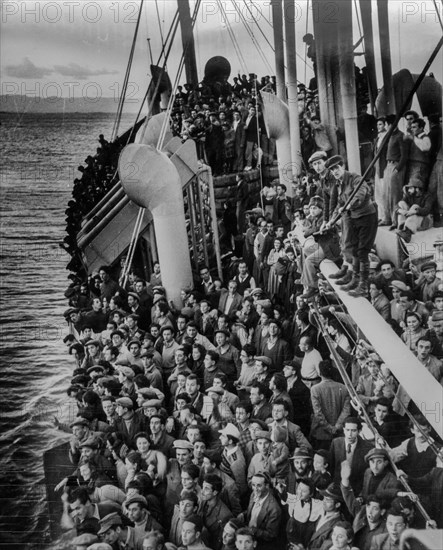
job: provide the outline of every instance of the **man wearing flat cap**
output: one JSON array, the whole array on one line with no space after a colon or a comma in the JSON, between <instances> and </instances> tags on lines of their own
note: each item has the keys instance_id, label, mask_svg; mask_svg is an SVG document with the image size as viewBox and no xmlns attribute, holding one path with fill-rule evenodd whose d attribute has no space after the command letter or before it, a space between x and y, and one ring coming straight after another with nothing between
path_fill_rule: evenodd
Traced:
<instances>
[{"instance_id":1,"label":"man wearing flat cap","mask_svg":"<svg viewBox=\"0 0 443 550\"><path fill-rule=\"evenodd\" d=\"M135 414L133 401L127 397L121 397L116 400L116 411L119 417L115 424L115 430L118 434L119 439L123 441L123 445L120 452L121 459L125 457L130 447L135 447L135 435L146 430L146 421L144 417Z\"/></svg>"},{"instance_id":2,"label":"man wearing flat cap","mask_svg":"<svg viewBox=\"0 0 443 550\"><path fill-rule=\"evenodd\" d=\"M105 543L109 544L114 548L132 550L143 550L143 540L145 533L141 535L136 532L134 528L124 524L119 513L115 512L106 516L99 521L100 528L98 534L103 540Z\"/></svg>"},{"instance_id":3,"label":"man wearing flat cap","mask_svg":"<svg viewBox=\"0 0 443 550\"><path fill-rule=\"evenodd\" d=\"M153 518L148 509L148 502L144 496L135 494L126 499L123 504L123 508L127 511L128 518L134 523L134 529L138 536L143 538L148 531L157 530L163 533L163 527Z\"/></svg>"},{"instance_id":4,"label":"man wearing flat cap","mask_svg":"<svg viewBox=\"0 0 443 550\"><path fill-rule=\"evenodd\" d=\"M282 518L282 512L280 507L271 490L271 478L266 472L255 474L251 480L252 493L246 514L245 521L247 525L252 531L257 540L257 548L260 550L270 550L280 547L279 542L280 525Z\"/></svg>"},{"instance_id":5,"label":"man wearing flat cap","mask_svg":"<svg viewBox=\"0 0 443 550\"><path fill-rule=\"evenodd\" d=\"M371 192L367 183L362 181L361 176L345 170L343 158L337 155L329 159L326 164L336 179L337 185L337 203L343 218L347 219L350 225L350 229L345 246L350 245L352 250L353 272L352 281L341 288L349 292L352 297L366 297L368 292L369 266L369 254L374 244L378 226L378 218L376 208L371 197ZM349 198L358 185L358 190L350 203L344 208Z\"/></svg>"},{"instance_id":6,"label":"man wearing flat cap","mask_svg":"<svg viewBox=\"0 0 443 550\"><path fill-rule=\"evenodd\" d=\"M266 472L271 477L271 463L272 459L271 455L272 449L272 445L271 432L268 430L257 430L255 433L255 439L258 452L253 457L249 465L247 477L249 483L254 475L257 473L262 473Z\"/></svg>"},{"instance_id":7,"label":"man wearing flat cap","mask_svg":"<svg viewBox=\"0 0 443 550\"><path fill-rule=\"evenodd\" d=\"M308 161L309 164L317 174L320 180L321 194L324 202L323 215L325 225L330 219L331 214L333 213L336 207L337 195L332 193L333 190L336 186L336 180L328 168L326 168L327 154L325 151L316 151L311 156Z\"/></svg>"},{"instance_id":8,"label":"man wearing flat cap","mask_svg":"<svg viewBox=\"0 0 443 550\"><path fill-rule=\"evenodd\" d=\"M136 401L136 396L135 385L133 381L135 374L134 370L128 366L120 366L120 365L116 367L118 374L118 380L121 385L122 383L121 394L124 397L129 397L132 401Z\"/></svg>"},{"instance_id":9,"label":"man wearing flat cap","mask_svg":"<svg viewBox=\"0 0 443 550\"><path fill-rule=\"evenodd\" d=\"M180 494L183 488L181 480L181 476L182 468L186 465L192 464L193 452L194 446L187 440L181 439L173 441L173 447L175 451L175 458L170 458L168 463L167 484L165 499L165 509L168 521L172 518L174 507L179 501Z\"/></svg>"},{"instance_id":10,"label":"man wearing flat cap","mask_svg":"<svg viewBox=\"0 0 443 550\"><path fill-rule=\"evenodd\" d=\"M435 293L439 290L443 288L443 282L437 275L437 266L436 262L432 261L428 261L423 263L420 269L421 273L420 278L415 282L418 288L420 293L420 298L423 302L432 301Z\"/></svg>"},{"instance_id":11,"label":"man wearing flat cap","mask_svg":"<svg viewBox=\"0 0 443 550\"><path fill-rule=\"evenodd\" d=\"M86 352L85 358L81 364L81 368L87 369L93 366L99 365L97 364L104 359L103 355L101 351L101 346L99 340L95 339L91 339L86 342L85 346Z\"/></svg>"},{"instance_id":12,"label":"man wearing flat cap","mask_svg":"<svg viewBox=\"0 0 443 550\"><path fill-rule=\"evenodd\" d=\"M219 439L223 448L222 455L222 461L220 465L221 471L232 477L236 481L241 496L247 494L246 469L246 462L243 454L238 445L240 438L240 433L237 427L233 423L229 423L221 430L219 430L220 435Z\"/></svg>"},{"instance_id":13,"label":"man wearing flat cap","mask_svg":"<svg viewBox=\"0 0 443 550\"><path fill-rule=\"evenodd\" d=\"M89 421L79 415L70 425L72 432L73 436L70 442L69 457L72 464L77 465L81 455L80 445L86 441L97 436L97 434L90 429L90 425Z\"/></svg>"}]
</instances>

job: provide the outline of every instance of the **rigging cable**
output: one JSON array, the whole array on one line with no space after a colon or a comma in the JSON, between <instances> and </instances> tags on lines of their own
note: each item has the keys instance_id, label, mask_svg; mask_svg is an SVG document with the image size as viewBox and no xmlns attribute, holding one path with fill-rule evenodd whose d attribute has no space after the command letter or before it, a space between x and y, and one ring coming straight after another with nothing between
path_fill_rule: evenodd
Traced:
<instances>
[{"instance_id":1,"label":"rigging cable","mask_svg":"<svg viewBox=\"0 0 443 550\"><path fill-rule=\"evenodd\" d=\"M262 49L258 43L253 33L249 27L247 22L239 7L235 1L233 5L240 17L240 19L250 38L263 62L267 68L271 73L273 69Z\"/></svg>"},{"instance_id":2,"label":"rigging cable","mask_svg":"<svg viewBox=\"0 0 443 550\"><path fill-rule=\"evenodd\" d=\"M134 55L138 32L140 24L143 7L144 0L141 0L140 7L137 20L132 43L128 62L123 83L122 92L120 96L119 101L116 118L113 128L111 136L111 141L114 141L117 135L121 119L127 88L129 81L129 77L132 65Z\"/></svg>"},{"instance_id":3,"label":"rigging cable","mask_svg":"<svg viewBox=\"0 0 443 550\"><path fill-rule=\"evenodd\" d=\"M230 23L221 1L222 0L217 0L218 7L223 15L227 30L230 37L240 64L242 69L244 73L248 73L247 66L244 58Z\"/></svg>"},{"instance_id":4,"label":"rigging cable","mask_svg":"<svg viewBox=\"0 0 443 550\"><path fill-rule=\"evenodd\" d=\"M155 5L156 9L157 19L159 30L162 46L164 45L164 37L162 27L159 10L158 5L158 0L155 0ZM163 19L163 23L164 25L164 21Z\"/></svg>"},{"instance_id":5,"label":"rigging cable","mask_svg":"<svg viewBox=\"0 0 443 550\"><path fill-rule=\"evenodd\" d=\"M157 149L161 150L163 146L165 137L166 135L167 127L170 121L170 117L175 99L177 89L182 73L185 62L185 57L190 43L188 43L182 53L178 69L176 75L171 94L166 111L165 112L165 117L162 126L157 145ZM201 0L197 0L197 1L191 22L192 28L194 27L197 17L198 12L201 4Z\"/></svg>"},{"instance_id":6,"label":"rigging cable","mask_svg":"<svg viewBox=\"0 0 443 550\"><path fill-rule=\"evenodd\" d=\"M436 0L433 0L434 5L436 10L437 15L442 31L443 29L443 23L441 15L437 5ZM443 6L443 0L441 0L442 4L442 8Z\"/></svg>"}]
</instances>

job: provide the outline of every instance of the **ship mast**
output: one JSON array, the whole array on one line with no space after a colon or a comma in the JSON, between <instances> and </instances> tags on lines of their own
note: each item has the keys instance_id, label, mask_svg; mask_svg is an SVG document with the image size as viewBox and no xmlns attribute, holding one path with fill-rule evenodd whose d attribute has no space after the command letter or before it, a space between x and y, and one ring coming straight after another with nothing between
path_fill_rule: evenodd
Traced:
<instances>
[{"instance_id":1,"label":"ship mast","mask_svg":"<svg viewBox=\"0 0 443 550\"><path fill-rule=\"evenodd\" d=\"M375 61L374 48L374 40L372 20L372 5L371 1L365 0L360 0L360 9L364 39L364 52L367 72L368 84L372 114L375 114L375 102L377 95L377 85Z\"/></svg>"},{"instance_id":2,"label":"ship mast","mask_svg":"<svg viewBox=\"0 0 443 550\"><path fill-rule=\"evenodd\" d=\"M198 85L198 76L193 32L191 15L190 14L189 0L177 0L178 11L181 31L185 65L186 81L194 87Z\"/></svg>"},{"instance_id":3,"label":"ship mast","mask_svg":"<svg viewBox=\"0 0 443 550\"><path fill-rule=\"evenodd\" d=\"M384 115L396 113L396 109L394 91L391 60L390 39L388 5L388 0L378 0L378 15L380 42L381 59L383 79L383 86L385 94L386 103L384 107Z\"/></svg>"},{"instance_id":4,"label":"ship mast","mask_svg":"<svg viewBox=\"0 0 443 550\"><path fill-rule=\"evenodd\" d=\"M273 28L273 33L275 53L276 81L276 89L277 97L284 102L286 101L285 84L284 57L283 32L282 0L271 0Z\"/></svg>"}]
</instances>

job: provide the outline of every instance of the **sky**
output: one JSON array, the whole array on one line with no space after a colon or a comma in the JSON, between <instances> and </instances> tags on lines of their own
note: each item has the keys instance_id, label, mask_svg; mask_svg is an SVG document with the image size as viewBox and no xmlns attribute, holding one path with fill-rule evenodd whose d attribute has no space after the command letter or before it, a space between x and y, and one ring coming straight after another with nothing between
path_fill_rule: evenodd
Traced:
<instances>
[{"instance_id":1,"label":"sky","mask_svg":"<svg viewBox=\"0 0 443 550\"><path fill-rule=\"evenodd\" d=\"M1 94L23 94L45 97L55 96L62 97L119 97L132 42L141 0L84 0L30 1L4 0L1 4L0 62ZM262 34L272 43L271 10L270 1L236 1L239 14L230 0L203 0L196 22L196 54L200 79L207 60L214 55L224 55L231 61L232 77L238 72L254 72L261 75L274 73L273 53ZM441 28L436 15L434 1L389 0L389 16L393 73L402 68L408 68L414 73L419 73L441 36ZM157 62L161 51L162 37L166 36L176 9L176 0L145 0L143 8L127 95L129 100L143 96L149 82L150 44L153 58ZM301 39L306 32L312 32L312 10L308 0L296 0L296 41L298 57L298 80L307 81L312 77L312 68L305 61L305 47ZM168 64L168 70L173 81L181 51L181 41L178 33ZM443 59L441 52L431 68L439 82L443 80ZM354 42L360 37L359 21L354 13ZM235 36L241 55L237 55L229 31ZM373 22L377 32L377 17L374 9ZM240 13L246 21L249 32L241 21ZM381 87L381 69L378 65L378 78ZM436 0L437 6L442 7L442 0ZM363 57L357 59L357 64L362 65ZM192 10L196 0L190 0ZM380 51L376 43L376 54Z\"/></svg>"}]
</instances>

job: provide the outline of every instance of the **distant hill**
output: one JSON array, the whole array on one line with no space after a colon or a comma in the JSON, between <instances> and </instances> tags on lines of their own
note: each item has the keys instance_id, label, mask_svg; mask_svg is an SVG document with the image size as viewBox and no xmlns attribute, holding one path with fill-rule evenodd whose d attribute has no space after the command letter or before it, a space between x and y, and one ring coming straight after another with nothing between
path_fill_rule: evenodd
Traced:
<instances>
[{"instance_id":1,"label":"distant hill","mask_svg":"<svg viewBox=\"0 0 443 550\"><path fill-rule=\"evenodd\" d=\"M118 98L104 97L97 100L82 98L67 98L51 97L45 98L22 95L0 95L0 112L26 113L116 113L118 106ZM125 102L124 113L137 113L140 107L141 100L132 99Z\"/></svg>"}]
</instances>

